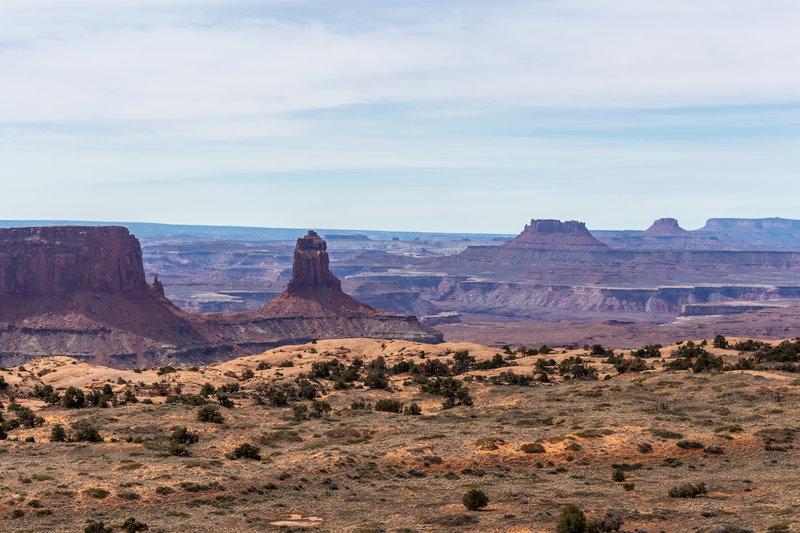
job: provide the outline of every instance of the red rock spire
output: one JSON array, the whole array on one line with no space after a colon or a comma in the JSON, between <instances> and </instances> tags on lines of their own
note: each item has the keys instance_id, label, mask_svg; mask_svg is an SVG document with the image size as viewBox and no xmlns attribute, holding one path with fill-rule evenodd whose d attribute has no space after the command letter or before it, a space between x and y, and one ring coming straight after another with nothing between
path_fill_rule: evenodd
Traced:
<instances>
[{"instance_id":1,"label":"red rock spire","mask_svg":"<svg viewBox=\"0 0 800 533\"><path fill-rule=\"evenodd\" d=\"M326 287L341 289L340 280L333 275L329 269L329 258L326 250L327 246L325 241L315 232L310 230L305 237L298 238L293 260L292 277L286 290L291 293L307 288Z\"/></svg>"}]
</instances>

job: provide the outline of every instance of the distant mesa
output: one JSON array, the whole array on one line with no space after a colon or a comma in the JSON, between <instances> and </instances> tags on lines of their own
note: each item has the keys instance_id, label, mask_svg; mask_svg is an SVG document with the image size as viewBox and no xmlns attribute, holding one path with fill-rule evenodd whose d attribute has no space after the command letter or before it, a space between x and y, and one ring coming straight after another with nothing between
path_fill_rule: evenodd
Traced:
<instances>
[{"instance_id":1,"label":"distant mesa","mask_svg":"<svg viewBox=\"0 0 800 533\"><path fill-rule=\"evenodd\" d=\"M505 243L503 247L519 247L531 249L558 250L603 251L609 248L593 237L583 222L573 221L563 221L548 219L539 220L533 219L517 237Z\"/></svg>"},{"instance_id":2,"label":"distant mesa","mask_svg":"<svg viewBox=\"0 0 800 533\"><path fill-rule=\"evenodd\" d=\"M677 220L673 218L662 218L657 220L646 230L641 235L645 237L687 237L692 236L690 232L680 227Z\"/></svg>"},{"instance_id":3,"label":"distant mesa","mask_svg":"<svg viewBox=\"0 0 800 533\"><path fill-rule=\"evenodd\" d=\"M284 292L260 308L249 312L196 315L180 310L164 297L163 285L156 276L151 286L146 281L139 242L125 227L60 226L0 229L0 365L18 364L37 356L67 355L110 366L127 367L167 364L201 364L254 353L284 344L308 341L314 339L349 337L393 338L424 342L442 342L442 333L419 323L414 316L381 312L343 293L340 281L331 273L325 241L312 231L297 241L291 280Z\"/></svg>"},{"instance_id":4,"label":"distant mesa","mask_svg":"<svg viewBox=\"0 0 800 533\"><path fill-rule=\"evenodd\" d=\"M335 240L338 241L356 241L358 242L369 241L373 240L366 235L362 234L326 234L325 237L326 240L331 241Z\"/></svg>"}]
</instances>

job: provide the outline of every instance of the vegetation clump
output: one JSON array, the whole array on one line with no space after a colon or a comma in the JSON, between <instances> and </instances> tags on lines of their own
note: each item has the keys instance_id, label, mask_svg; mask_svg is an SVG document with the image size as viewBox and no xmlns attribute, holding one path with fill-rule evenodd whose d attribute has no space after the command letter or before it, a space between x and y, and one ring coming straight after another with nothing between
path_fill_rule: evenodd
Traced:
<instances>
[{"instance_id":1,"label":"vegetation clump","mask_svg":"<svg viewBox=\"0 0 800 533\"><path fill-rule=\"evenodd\" d=\"M702 482L695 484L687 483L669 490L668 495L672 498L694 498L707 493L706 484Z\"/></svg>"},{"instance_id":2,"label":"vegetation clump","mask_svg":"<svg viewBox=\"0 0 800 533\"><path fill-rule=\"evenodd\" d=\"M476 511L488 505L489 499L487 495L482 491L478 489L471 489L464 494L462 498L462 503L469 511Z\"/></svg>"},{"instance_id":3,"label":"vegetation clump","mask_svg":"<svg viewBox=\"0 0 800 533\"><path fill-rule=\"evenodd\" d=\"M202 407L198 410L197 417L199 421L203 422L218 423L222 423L224 419L221 413L214 407L210 405L207 405Z\"/></svg>"}]
</instances>

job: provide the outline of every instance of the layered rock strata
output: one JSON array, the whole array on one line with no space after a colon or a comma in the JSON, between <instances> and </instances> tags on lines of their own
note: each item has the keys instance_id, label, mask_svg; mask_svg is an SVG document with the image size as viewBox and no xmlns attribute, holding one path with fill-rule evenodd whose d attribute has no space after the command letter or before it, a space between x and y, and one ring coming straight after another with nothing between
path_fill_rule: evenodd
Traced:
<instances>
[{"instance_id":1,"label":"layered rock strata","mask_svg":"<svg viewBox=\"0 0 800 533\"><path fill-rule=\"evenodd\" d=\"M122 227L70 227L0 229L0 364L9 366L37 356L67 355L117 367L147 366L157 364L201 364L253 353L278 345L324 338L349 337L393 338L441 343L441 334L419 323L413 316L381 312L342 293L340 281L330 272L325 242L313 232L298 240L293 274L286 291L260 308L246 313L191 314L176 308L163 294L163 284L156 278L150 286L145 277L138 240Z\"/></svg>"}]
</instances>

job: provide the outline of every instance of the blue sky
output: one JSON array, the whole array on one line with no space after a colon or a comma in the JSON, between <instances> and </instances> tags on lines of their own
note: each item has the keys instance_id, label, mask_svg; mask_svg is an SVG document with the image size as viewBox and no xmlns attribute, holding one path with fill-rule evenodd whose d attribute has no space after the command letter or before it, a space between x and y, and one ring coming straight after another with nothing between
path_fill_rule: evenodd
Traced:
<instances>
[{"instance_id":1,"label":"blue sky","mask_svg":"<svg viewBox=\"0 0 800 533\"><path fill-rule=\"evenodd\" d=\"M515 233L531 218L579 219L594 229L644 229L655 218L674 215L686 229L700 228L707 217L800 217L800 64L799 3L795 1L513 0L486 1L210 0L3 0L0 4L0 182L3 191L2 218L147 221L173 223Z\"/></svg>"}]
</instances>

